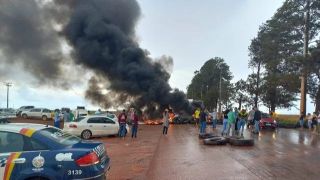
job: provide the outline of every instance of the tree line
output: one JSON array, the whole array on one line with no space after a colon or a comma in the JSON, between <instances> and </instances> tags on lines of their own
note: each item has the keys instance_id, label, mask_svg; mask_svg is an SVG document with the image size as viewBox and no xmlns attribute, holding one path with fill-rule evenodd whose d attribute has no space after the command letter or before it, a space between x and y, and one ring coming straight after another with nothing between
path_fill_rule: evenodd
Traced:
<instances>
[{"instance_id":1,"label":"tree line","mask_svg":"<svg viewBox=\"0 0 320 180\"><path fill-rule=\"evenodd\" d=\"M272 17L260 26L257 35L252 39L249 48L249 58L248 67L255 71L248 75L247 79L241 79L235 83L231 83L233 76L224 60L218 57L210 59L203 65L199 71L195 71L194 76L190 84L187 88L187 96L191 99L201 99L209 109L218 109L220 101L224 108L229 106L235 101L241 109L242 106L249 106L261 104L269 108L270 111L275 111L276 108L290 108L294 106L294 102L300 99L301 78L305 78L306 88L306 92L315 104L315 111L320 111L320 4L320 0L286 0L280 8L275 13Z\"/></svg>"}]
</instances>

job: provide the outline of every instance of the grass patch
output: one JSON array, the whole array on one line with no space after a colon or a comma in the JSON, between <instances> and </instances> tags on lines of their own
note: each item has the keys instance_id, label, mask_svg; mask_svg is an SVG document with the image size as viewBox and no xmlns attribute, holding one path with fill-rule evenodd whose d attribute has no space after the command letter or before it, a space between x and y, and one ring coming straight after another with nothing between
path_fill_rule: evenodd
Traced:
<instances>
[{"instance_id":1,"label":"grass patch","mask_svg":"<svg viewBox=\"0 0 320 180\"><path fill-rule=\"evenodd\" d=\"M297 127L298 122L299 118L299 115L293 115L279 114L278 116L277 114L276 120L277 122L279 127L282 127L293 128Z\"/></svg>"}]
</instances>

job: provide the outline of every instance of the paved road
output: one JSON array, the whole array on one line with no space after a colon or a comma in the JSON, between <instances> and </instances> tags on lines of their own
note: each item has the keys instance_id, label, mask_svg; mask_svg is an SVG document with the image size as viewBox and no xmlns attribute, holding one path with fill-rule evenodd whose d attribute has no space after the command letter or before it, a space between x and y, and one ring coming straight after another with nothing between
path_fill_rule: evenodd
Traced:
<instances>
[{"instance_id":1,"label":"paved road","mask_svg":"<svg viewBox=\"0 0 320 180\"><path fill-rule=\"evenodd\" d=\"M194 125L176 125L170 126L167 136L161 136L162 126L154 126L140 125L138 133L138 138L134 139L127 137L123 139L116 137L93 138L93 140L103 141L111 158L111 168L108 179L168 179L172 180L181 179L195 179L197 180L206 179L285 179L290 180L295 179L299 180L304 179L312 180L320 179L320 136L312 134L308 130L292 129L280 129L276 131L263 131L258 135L252 135L249 131L245 131L245 137L251 137L255 139L255 145L252 147L236 147L228 145L224 146L205 146L198 138L198 131ZM32 120L26 120L16 120L13 122L22 122L52 124L52 121ZM220 134L220 125L213 133ZM212 132L211 128L207 128L207 132Z\"/></svg>"},{"instance_id":2,"label":"paved road","mask_svg":"<svg viewBox=\"0 0 320 180\"><path fill-rule=\"evenodd\" d=\"M149 169L146 175L147 179L320 179L320 164L319 137L305 130L292 129L282 129L275 131L264 131L257 135L253 135L248 131L245 132L245 137L253 137L255 140L255 146L251 147L236 147L228 145L224 146L204 146L197 136L197 131L195 127L190 125L183 125L170 128L167 136L162 136L160 140L154 157L151 162ZM219 130L214 131L217 135Z\"/></svg>"}]
</instances>

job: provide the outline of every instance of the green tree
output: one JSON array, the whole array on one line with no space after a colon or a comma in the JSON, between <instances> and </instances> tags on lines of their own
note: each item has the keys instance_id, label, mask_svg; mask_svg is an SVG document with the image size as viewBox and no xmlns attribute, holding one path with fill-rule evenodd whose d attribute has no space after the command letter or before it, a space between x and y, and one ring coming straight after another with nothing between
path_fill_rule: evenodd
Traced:
<instances>
[{"instance_id":1,"label":"green tree","mask_svg":"<svg viewBox=\"0 0 320 180\"><path fill-rule=\"evenodd\" d=\"M305 50L309 48L309 42L312 42L316 38L319 31L319 1L313 0L287 0L277 11L273 17L263 25L260 27L257 38L253 39L250 47L249 48L251 59L249 63L249 66L253 64L259 70L258 65L262 65L264 83L263 87L264 91L259 96L270 109L274 111L276 107L282 108L286 108L293 105L292 101L296 100L296 96L299 91L299 77L304 69L303 67L306 61ZM303 47L305 42L307 44L307 48ZM261 78L258 72L257 79Z\"/></svg>"},{"instance_id":2,"label":"green tree","mask_svg":"<svg viewBox=\"0 0 320 180\"><path fill-rule=\"evenodd\" d=\"M242 107L242 105L246 104L246 106L249 102L249 97L247 91L248 93L248 86L247 82L241 79L235 83L234 86L234 92L232 98L232 100L238 103L238 108L241 109Z\"/></svg>"},{"instance_id":3,"label":"green tree","mask_svg":"<svg viewBox=\"0 0 320 180\"><path fill-rule=\"evenodd\" d=\"M226 104L230 102L230 98L232 93L232 86L230 82L232 78L232 75L229 69L229 67L222 58L216 57L207 61L206 61L199 71L195 71L195 73L190 85L188 86L187 91L187 96L192 99L202 100L207 108L211 110L217 108L219 100L220 94L220 76L221 78L221 99L222 103L226 105Z\"/></svg>"},{"instance_id":4,"label":"green tree","mask_svg":"<svg viewBox=\"0 0 320 180\"><path fill-rule=\"evenodd\" d=\"M320 111L320 41L318 44L318 47L312 50L311 62L309 67L310 75L308 81L309 93L311 98L315 104L315 111L318 112Z\"/></svg>"}]
</instances>

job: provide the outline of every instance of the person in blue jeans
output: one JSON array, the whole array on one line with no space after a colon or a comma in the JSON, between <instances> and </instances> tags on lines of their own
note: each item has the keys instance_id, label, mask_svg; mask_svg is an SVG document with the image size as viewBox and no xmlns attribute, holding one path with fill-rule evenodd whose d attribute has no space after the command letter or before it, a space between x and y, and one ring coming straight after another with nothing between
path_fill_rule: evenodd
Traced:
<instances>
[{"instance_id":1,"label":"person in blue jeans","mask_svg":"<svg viewBox=\"0 0 320 180\"><path fill-rule=\"evenodd\" d=\"M216 128L217 118L217 113L215 109L211 114L212 120L212 128Z\"/></svg>"},{"instance_id":2,"label":"person in blue jeans","mask_svg":"<svg viewBox=\"0 0 320 180\"><path fill-rule=\"evenodd\" d=\"M119 129L119 136L124 138L126 133L126 128L127 116L125 112L125 111L124 109L120 115L119 113L118 119L120 128Z\"/></svg>"},{"instance_id":3,"label":"person in blue jeans","mask_svg":"<svg viewBox=\"0 0 320 180\"><path fill-rule=\"evenodd\" d=\"M135 111L133 110L132 125L132 136L130 137L134 138L133 137L137 138L138 124L138 117Z\"/></svg>"},{"instance_id":4,"label":"person in blue jeans","mask_svg":"<svg viewBox=\"0 0 320 180\"><path fill-rule=\"evenodd\" d=\"M54 115L54 127L59 128L60 128L60 114L59 110L56 109Z\"/></svg>"},{"instance_id":5,"label":"person in blue jeans","mask_svg":"<svg viewBox=\"0 0 320 180\"><path fill-rule=\"evenodd\" d=\"M299 118L299 120L300 128L303 129L304 121L304 115L302 112Z\"/></svg>"},{"instance_id":6,"label":"person in blue jeans","mask_svg":"<svg viewBox=\"0 0 320 180\"><path fill-rule=\"evenodd\" d=\"M221 133L222 137L225 133L226 136L227 131L228 119L228 115L229 111L227 108L227 110L223 112L224 117L223 115L224 119L223 120L223 128Z\"/></svg>"},{"instance_id":7,"label":"person in blue jeans","mask_svg":"<svg viewBox=\"0 0 320 180\"><path fill-rule=\"evenodd\" d=\"M259 134L259 123L261 119L261 111L259 111L257 107L253 108L255 109L254 117L255 127L254 133L257 134Z\"/></svg>"},{"instance_id":8,"label":"person in blue jeans","mask_svg":"<svg viewBox=\"0 0 320 180\"><path fill-rule=\"evenodd\" d=\"M238 131L240 132L240 136L243 136L244 127L246 122L246 120L248 116L248 114L245 109L242 109L239 113L238 115L239 119L238 123L237 127L238 125Z\"/></svg>"},{"instance_id":9,"label":"person in blue jeans","mask_svg":"<svg viewBox=\"0 0 320 180\"><path fill-rule=\"evenodd\" d=\"M203 109L201 109L200 116L200 121L201 125L200 130L200 134L201 134L205 133L206 129L206 123L207 115Z\"/></svg>"}]
</instances>

